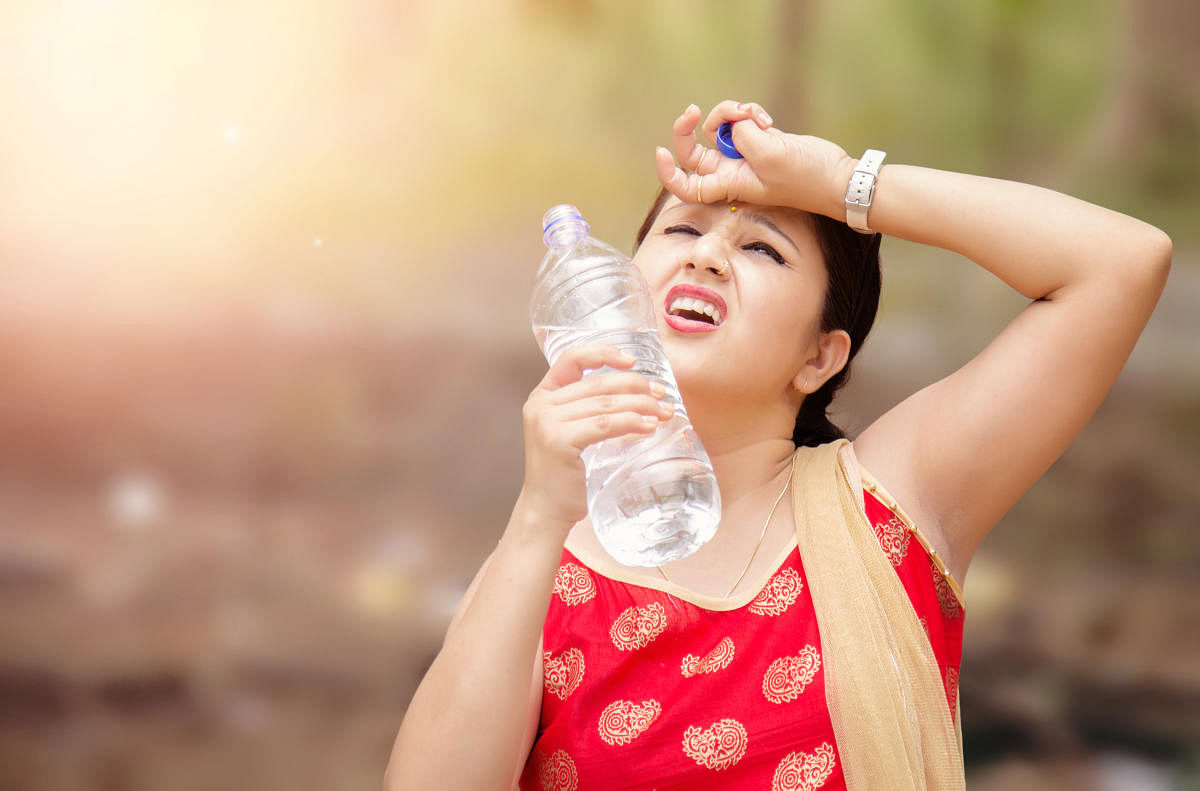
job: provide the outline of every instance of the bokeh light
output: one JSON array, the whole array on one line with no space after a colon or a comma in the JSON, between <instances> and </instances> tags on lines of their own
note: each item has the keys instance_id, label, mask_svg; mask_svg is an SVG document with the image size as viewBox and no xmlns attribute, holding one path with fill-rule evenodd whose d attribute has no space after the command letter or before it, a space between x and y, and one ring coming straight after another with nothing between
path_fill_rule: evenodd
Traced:
<instances>
[{"instance_id":1,"label":"bokeh light","mask_svg":"<svg viewBox=\"0 0 1200 791\"><path fill-rule=\"evenodd\" d=\"M1196 211L1200 206L1200 7L1191 0L830 2L414 1L61 0L0 5L0 186L0 464L0 787L26 789L377 788L403 711L472 575L498 539L521 481L520 405L545 368L528 328L527 297L542 250L538 222L545 208L567 200L583 208L597 236L626 249L656 187L652 154L681 108L731 97L763 101L781 127L827 136L854 153L875 145L899 161L1034 181L1147 218L1175 238L1176 264L1160 308L1114 392L1079 441L999 527L972 568L962 700L971 788L1192 788L1200 777L1200 552L1194 530L1200 519L1200 382ZM851 430L967 359L1019 309L1023 301L955 257L888 240L882 315L838 412Z\"/></svg>"}]
</instances>

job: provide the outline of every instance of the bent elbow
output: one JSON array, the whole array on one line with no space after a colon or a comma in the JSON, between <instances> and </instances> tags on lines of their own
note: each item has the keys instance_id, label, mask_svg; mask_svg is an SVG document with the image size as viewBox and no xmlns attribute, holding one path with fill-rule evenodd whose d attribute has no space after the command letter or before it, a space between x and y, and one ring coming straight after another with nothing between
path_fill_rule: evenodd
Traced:
<instances>
[{"instance_id":1,"label":"bent elbow","mask_svg":"<svg viewBox=\"0 0 1200 791\"><path fill-rule=\"evenodd\" d=\"M1149 242L1144 265L1145 276L1144 283L1148 294L1156 304L1165 288L1171 267L1173 252L1173 244L1171 238L1164 232L1158 228L1154 228Z\"/></svg>"},{"instance_id":2,"label":"bent elbow","mask_svg":"<svg viewBox=\"0 0 1200 791\"><path fill-rule=\"evenodd\" d=\"M1150 268L1164 284L1170 269L1173 253L1173 243L1170 237L1160 229L1154 227L1148 247L1147 261Z\"/></svg>"},{"instance_id":3,"label":"bent elbow","mask_svg":"<svg viewBox=\"0 0 1200 791\"><path fill-rule=\"evenodd\" d=\"M1171 238L1159 228L1144 223L1144 231L1124 253L1123 280L1128 293L1143 293L1156 300L1165 286L1170 270L1173 252L1173 244Z\"/></svg>"}]
</instances>

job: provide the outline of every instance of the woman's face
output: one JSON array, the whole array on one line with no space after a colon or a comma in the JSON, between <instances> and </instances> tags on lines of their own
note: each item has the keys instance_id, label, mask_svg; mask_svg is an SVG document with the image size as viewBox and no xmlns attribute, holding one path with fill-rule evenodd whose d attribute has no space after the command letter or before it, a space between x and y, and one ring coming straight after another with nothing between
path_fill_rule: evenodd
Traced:
<instances>
[{"instance_id":1,"label":"woman's face","mask_svg":"<svg viewBox=\"0 0 1200 791\"><path fill-rule=\"evenodd\" d=\"M752 406L759 399L777 401L793 397L791 382L817 351L827 274L810 218L794 210L739 204L732 212L729 204L686 204L673 197L667 200L633 259L648 282L657 309L658 329L680 385L687 398L716 396L740 408Z\"/></svg>"}]
</instances>

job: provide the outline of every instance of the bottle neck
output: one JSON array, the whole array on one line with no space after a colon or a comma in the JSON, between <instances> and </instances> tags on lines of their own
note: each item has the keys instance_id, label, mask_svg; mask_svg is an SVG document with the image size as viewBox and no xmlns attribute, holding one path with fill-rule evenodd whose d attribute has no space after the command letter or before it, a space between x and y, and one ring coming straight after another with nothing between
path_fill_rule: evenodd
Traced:
<instances>
[{"instance_id":1,"label":"bottle neck","mask_svg":"<svg viewBox=\"0 0 1200 791\"><path fill-rule=\"evenodd\" d=\"M590 229L588 224L577 209L573 206L568 204L561 204L547 211L543 218L543 240L547 247L568 247L587 237Z\"/></svg>"}]
</instances>

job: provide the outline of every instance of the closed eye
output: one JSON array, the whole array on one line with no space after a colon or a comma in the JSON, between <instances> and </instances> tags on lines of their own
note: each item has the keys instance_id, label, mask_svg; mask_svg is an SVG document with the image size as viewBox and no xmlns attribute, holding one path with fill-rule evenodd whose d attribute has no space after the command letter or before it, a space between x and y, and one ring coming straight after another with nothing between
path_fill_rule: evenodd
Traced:
<instances>
[{"instance_id":1,"label":"closed eye","mask_svg":"<svg viewBox=\"0 0 1200 791\"><path fill-rule=\"evenodd\" d=\"M764 242L755 242L750 244L744 245L742 249L752 251L764 253L774 259L778 264L785 265L788 263L780 253L772 246Z\"/></svg>"},{"instance_id":2,"label":"closed eye","mask_svg":"<svg viewBox=\"0 0 1200 791\"><path fill-rule=\"evenodd\" d=\"M665 234L683 233L685 234L699 237L701 234L699 230L692 226L685 224L677 224L672 226L665 228L663 232Z\"/></svg>"}]
</instances>

